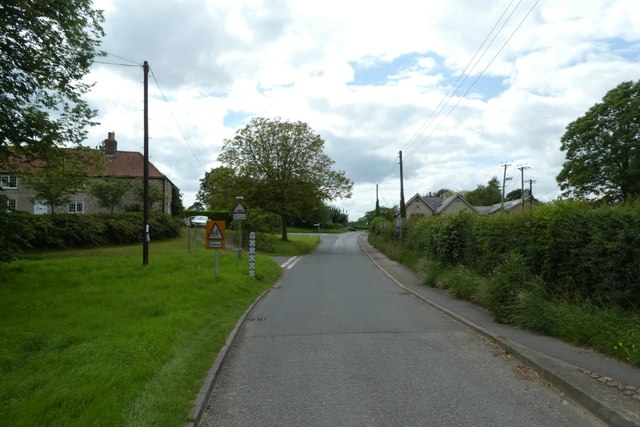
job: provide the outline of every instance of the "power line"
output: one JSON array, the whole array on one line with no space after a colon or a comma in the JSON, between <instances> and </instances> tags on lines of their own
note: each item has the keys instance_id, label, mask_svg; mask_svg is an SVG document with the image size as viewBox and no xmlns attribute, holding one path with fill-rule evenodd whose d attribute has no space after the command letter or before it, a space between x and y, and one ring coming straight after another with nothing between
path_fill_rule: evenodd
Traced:
<instances>
[{"instance_id":1,"label":"power line","mask_svg":"<svg viewBox=\"0 0 640 427\"><path fill-rule=\"evenodd\" d=\"M515 0L511 0L485 38L463 70L459 75L447 93L443 97L427 119L423 123L416 133L412 136L404 147L405 151L414 142L419 138L420 134L425 132L445 107L448 103L448 99L456 93L464 83L495 40L520 4L522 0L520 0L507 19L496 33L491 41L484 50L471 69L467 71L486 43L489 38L503 18Z\"/></svg>"},{"instance_id":2,"label":"power line","mask_svg":"<svg viewBox=\"0 0 640 427\"><path fill-rule=\"evenodd\" d=\"M489 67L495 60L522 25L526 19L530 14L539 2L541 0L536 0L527 13L506 40L493 57L480 73L474 80L471 85L447 113L437 125L410 153L410 155L414 153L441 125L457 107L484 74Z\"/></svg>"},{"instance_id":3,"label":"power line","mask_svg":"<svg viewBox=\"0 0 640 427\"><path fill-rule=\"evenodd\" d=\"M179 124L169 105L169 103L161 88L153 70L151 70L151 74L154 81L164 101L167 105L169 112L185 143L189 149L194 158L204 172L206 173L206 169L204 167L185 134L183 130Z\"/></svg>"}]
</instances>

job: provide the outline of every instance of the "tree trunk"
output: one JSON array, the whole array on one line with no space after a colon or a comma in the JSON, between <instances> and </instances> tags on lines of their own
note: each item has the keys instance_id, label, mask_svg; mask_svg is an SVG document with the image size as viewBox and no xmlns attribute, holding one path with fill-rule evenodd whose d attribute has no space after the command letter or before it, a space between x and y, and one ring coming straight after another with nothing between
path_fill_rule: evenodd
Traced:
<instances>
[{"instance_id":1,"label":"tree trunk","mask_svg":"<svg viewBox=\"0 0 640 427\"><path fill-rule=\"evenodd\" d=\"M288 241L287 226L288 220L288 216L287 214L283 214L282 216L281 214L281 240L284 241Z\"/></svg>"}]
</instances>

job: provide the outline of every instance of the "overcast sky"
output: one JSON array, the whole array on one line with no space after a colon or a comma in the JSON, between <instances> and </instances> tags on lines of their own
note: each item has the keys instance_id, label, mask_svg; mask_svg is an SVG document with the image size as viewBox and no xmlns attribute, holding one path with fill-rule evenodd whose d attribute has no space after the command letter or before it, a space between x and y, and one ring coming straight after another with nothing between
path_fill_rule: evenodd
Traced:
<instances>
[{"instance_id":1,"label":"overcast sky","mask_svg":"<svg viewBox=\"0 0 640 427\"><path fill-rule=\"evenodd\" d=\"M403 150L405 199L446 188L457 191L470 190L496 176L502 181L503 164L508 163L506 192L520 188L520 166L527 166L523 179L533 182L533 195L546 202L559 195L555 179L565 159L559 143L566 127L620 82L640 79L640 3L636 0L406 0L382 1L330 0L316 1L272 0L95 0L95 6L105 11L103 48L109 55L98 60L123 65L95 64L87 80L97 83L87 99L99 112L100 125L91 129L89 145L96 146L113 130L120 150L143 151L143 74L140 65L146 59L150 65L150 160L182 191L185 208L193 204L203 173L215 167L223 142L256 116L306 122L326 141L325 151L335 162L334 169L343 170L355 183L352 199L331 202L348 212L352 221L374 208L377 183L381 205L391 207L400 203L399 150Z\"/></svg>"}]
</instances>

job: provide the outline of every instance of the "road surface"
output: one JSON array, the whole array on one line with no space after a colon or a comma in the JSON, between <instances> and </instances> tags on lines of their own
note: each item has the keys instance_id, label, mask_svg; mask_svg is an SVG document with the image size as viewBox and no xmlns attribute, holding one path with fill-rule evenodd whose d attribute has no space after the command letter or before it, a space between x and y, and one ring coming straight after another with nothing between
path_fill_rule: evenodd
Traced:
<instances>
[{"instance_id":1,"label":"road surface","mask_svg":"<svg viewBox=\"0 0 640 427\"><path fill-rule=\"evenodd\" d=\"M206 426L576 426L603 425L584 410L535 378L533 373L502 354L479 336L399 288L368 259L357 243L358 232L325 236L315 252L288 263L282 280L249 314L222 368L202 422Z\"/></svg>"}]
</instances>

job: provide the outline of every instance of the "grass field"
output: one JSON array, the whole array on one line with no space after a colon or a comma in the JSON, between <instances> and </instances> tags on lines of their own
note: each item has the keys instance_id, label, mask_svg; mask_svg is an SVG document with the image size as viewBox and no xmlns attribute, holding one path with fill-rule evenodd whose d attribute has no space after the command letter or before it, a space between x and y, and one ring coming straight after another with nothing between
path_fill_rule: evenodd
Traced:
<instances>
[{"instance_id":1,"label":"grass field","mask_svg":"<svg viewBox=\"0 0 640 427\"><path fill-rule=\"evenodd\" d=\"M205 250L201 242L191 241L191 252L187 252L187 238L150 243L149 265L142 267L142 245L94 249L31 253L24 259L0 267L0 424L15 426L45 425L50 426L178 426L184 424L204 376L237 320L250 304L280 277L280 267L267 256L257 256L256 278L248 278L247 256L240 262L234 252L219 251L218 275L214 278L214 251Z\"/></svg>"}]
</instances>

